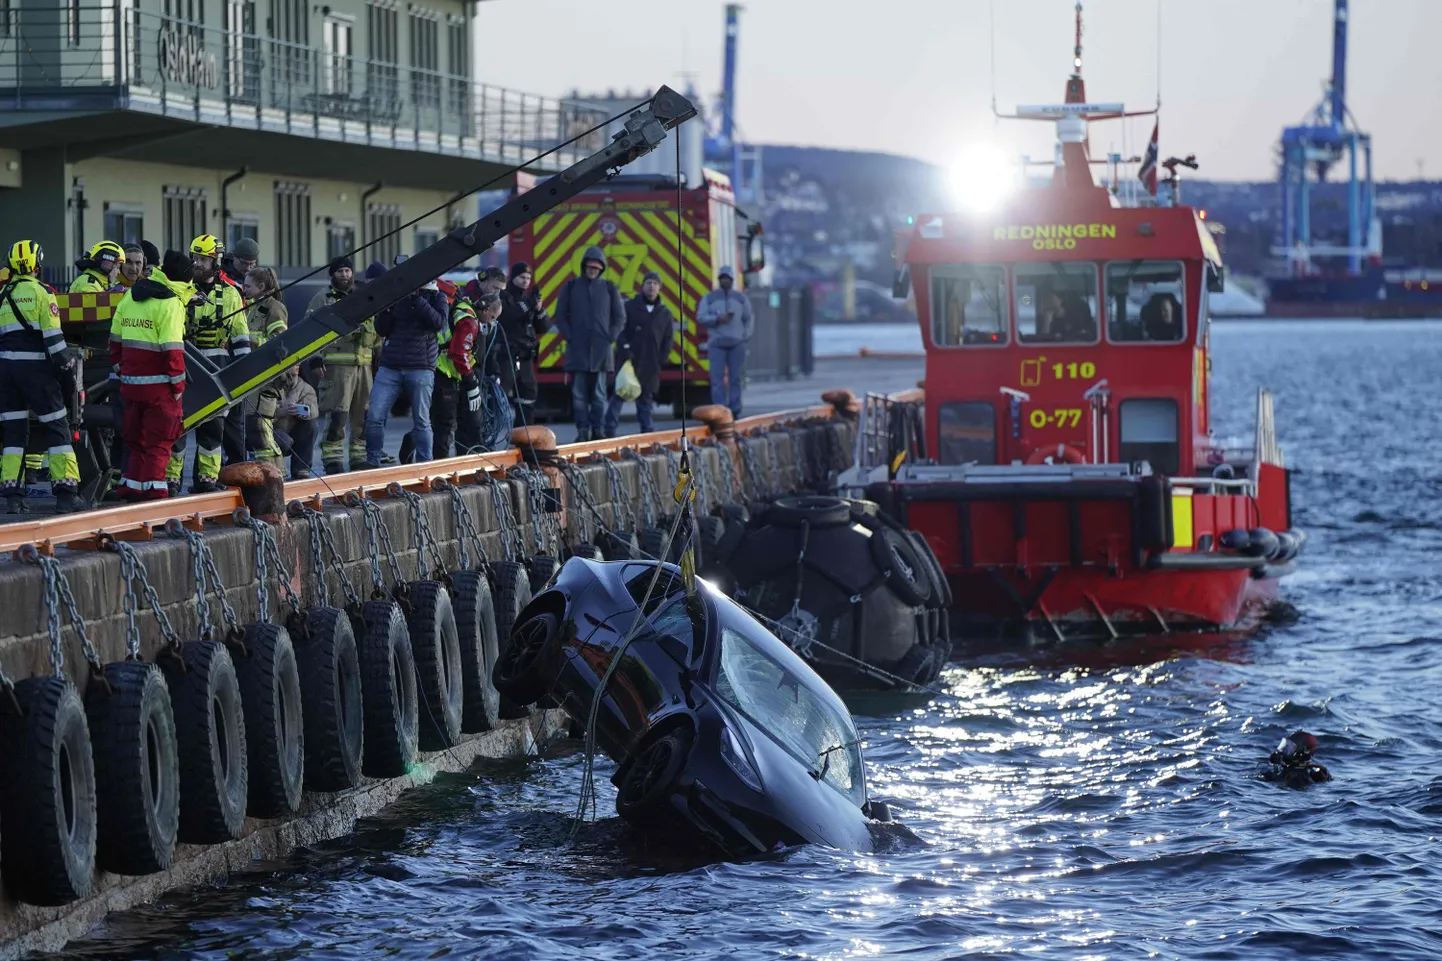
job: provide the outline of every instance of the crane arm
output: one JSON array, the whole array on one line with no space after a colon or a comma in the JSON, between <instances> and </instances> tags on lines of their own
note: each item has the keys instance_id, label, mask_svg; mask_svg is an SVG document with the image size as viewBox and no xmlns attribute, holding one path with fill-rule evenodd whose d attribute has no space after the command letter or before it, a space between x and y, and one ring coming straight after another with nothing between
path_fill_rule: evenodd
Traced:
<instances>
[{"instance_id":1,"label":"crane arm","mask_svg":"<svg viewBox=\"0 0 1442 961\"><path fill-rule=\"evenodd\" d=\"M354 333L362 323L463 262L484 251L529 221L571 198L659 145L669 131L697 114L696 108L686 97L663 85L647 106L628 117L624 130L602 149L511 200L474 223L456 230L333 304L322 307L280 335L223 368L216 369L195 352L187 352L187 385L183 396L185 429L189 430L255 392L290 367L320 352L334 340Z\"/></svg>"}]
</instances>

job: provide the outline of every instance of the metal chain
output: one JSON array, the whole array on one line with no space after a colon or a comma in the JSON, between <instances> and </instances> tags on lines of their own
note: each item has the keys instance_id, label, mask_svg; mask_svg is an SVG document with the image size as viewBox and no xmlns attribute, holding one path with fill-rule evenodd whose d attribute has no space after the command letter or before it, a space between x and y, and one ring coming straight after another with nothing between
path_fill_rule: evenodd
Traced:
<instances>
[{"instance_id":1,"label":"metal chain","mask_svg":"<svg viewBox=\"0 0 1442 961\"><path fill-rule=\"evenodd\" d=\"M506 560L513 561L516 555L523 552L523 546L520 542L520 535L515 525L510 506L509 492L503 483L493 475L487 475L499 534Z\"/></svg>"},{"instance_id":2,"label":"metal chain","mask_svg":"<svg viewBox=\"0 0 1442 961\"><path fill-rule=\"evenodd\" d=\"M439 544L430 526L421 495L393 483L388 490L391 495L403 497L409 504L415 533L417 560L417 579L425 579L424 558L426 554L430 555L433 567L432 573L437 577L444 573L446 565L439 549Z\"/></svg>"},{"instance_id":3,"label":"metal chain","mask_svg":"<svg viewBox=\"0 0 1442 961\"><path fill-rule=\"evenodd\" d=\"M795 474L795 489L799 491L808 486L808 481L804 453L804 446L805 431L792 428L787 428L786 432L789 437L793 458Z\"/></svg>"},{"instance_id":4,"label":"metal chain","mask_svg":"<svg viewBox=\"0 0 1442 961\"><path fill-rule=\"evenodd\" d=\"M258 548L262 551L269 568L273 570L285 601L294 613L299 614L302 608L301 600L292 587L289 578L286 574L286 565L279 551L278 544L269 524L251 516L250 523L257 539ZM268 611L268 607L262 610L263 617ZM260 571L259 563L256 570Z\"/></svg>"},{"instance_id":5,"label":"metal chain","mask_svg":"<svg viewBox=\"0 0 1442 961\"><path fill-rule=\"evenodd\" d=\"M360 603L359 595L345 571L344 564L335 542L333 533L322 512L309 508L303 508L302 513L310 519L313 531L318 529L321 543L327 552L348 603L351 607L358 607ZM374 558L375 551L371 551L372 561L377 577L379 577L379 567ZM323 581L324 565L320 568Z\"/></svg>"},{"instance_id":6,"label":"metal chain","mask_svg":"<svg viewBox=\"0 0 1442 961\"><path fill-rule=\"evenodd\" d=\"M570 484L573 494L590 513L591 517L599 531L610 533L610 529L606 523L600 508L596 503L589 490L589 486L579 468L570 463L562 464L562 472ZM585 512L581 513L583 538L590 539L585 525ZM580 475L579 481L576 475Z\"/></svg>"},{"instance_id":7,"label":"metal chain","mask_svg":"<svg viewBox=\"0 0 1442 961\"><path fill-rule=\"evenodd\" d=\"M64 655L61 640L60 612L62 604L81 645L83 658L94 673L103 675L103 665L87 633L84 620L79 611L66 577L57 560L32 549L22 555L23 559L40 566L45 588L44 598L47 609L47 622L51 643L51 659L56 677L63 677Z\"/></svg>"},{"instance_id":8,"label":"metal chain","mask_svg":"<svg viewBox=\"0 0 1442 961\"><path fill-rule=\"evenodd\" d=\"M389 531L378 504L370 498L361 498L361 505L367 527L371 537L373 551L378 539L380 548L384 552L388 567L397 586L403 584L404 580ZM374 569L373 573L377 576L377 589L384 590L383 580L379 576L379 564L377 560L373 565Z\"/></svg>"},{"instance_id":9,"label":"metal chain","mask_svg":"<svg viewBox=\"0 0 1442 961\"><path fill-rule=\"evenodd\" d=\"M128 660L140 660L140 633L137 621L137 601L134 583L136 576L136 559L132 553L120 553L120 561L122 577L122 609L126 618L125 636Z\"/></svg>"},{"instance_id":10,"label":"metal chain","mask_svg":"<svg viewBox=\"0 0 1442 961\"><path fill-rule=\"evenodd\" d=\"M606 470L610 487L617 529L628 529L633 530L637 527L635 513L626 494L618 466L610 459L602 456L600 460Z\"/></svg>"},{"instance_id":11,"label":"metal chain","mask_svg":"<svg viewBox=\"0 0 1442 961\"><path fill-rule=\"evenodd\" d=\"M736 500L736 475L735 464L731 451L730 446L723 442L718 442L716 446L721 463L727 502L733 504Z\"/></svg>"},{"instance_id":12,"label":"metal chain","mask_svg":"<svg viewBox=\"0 0 1442 961\"><path fill-rule=\"evenodd\" d=\"M268 559L264 544L264 535L259 522L242 509L236 511L237 522L250 528L253 535L253 551L259 610L258 621L267 621L270 617L269 589L267 583L269 578Z\"/></svg>"},{"instance_id":13,"label":"metal chain","mask_svg":"<svg viewBox=\"0 0 1442 961\"><path fill-rule=\"evenodd\" d=\"M645 527L658 527L655 509L655 505L661 502L661 495L656 485L649 465L641 454L631 447L622 452L629 456L637 464L640 477L641 497L645 518Z\"/></svg>"},{"instance_id":14,"label":"metal chain","mask_svg":"<svg viewBox=\"0 0 1442 961\"><path fill-rule=\"evenodd\" d=\"M222 609L222 615L229 630L233 633L240 633L240 627L238 619L225 593L225 588L214 560L213 553L200 532L188 531L187 533L193 537L192 550L197 544L202 554L204 569L210 580L210 588L214 591Z\"/></svg>"},{"instance_id":15,"label":"metal chain","mask_svg":"<svg viewBox=\"0 0 1442 961\"><path fill-rule=\"evenodd\" d=\"M367 534L367 551L373 584L373 590L378 594L383 594L386 590L380 564L380 550L378 526L369 511L365 509L366 500L356 495L352 495L348 498L359 502L351 506L359 506L362 511L364 524Z\"/></svg>"},{"instance_id":16,"label":"metal chain","mask_svg":"<svg viewBox=\"0 0 1442 961\"><path fill-rule=\"evenodd\" d=\"M754 453L751 449L750 439L745 437L737 437L737 444L742 456L742 495L754 500L761 500L763 496L757 474Z\"/></svg>"},{"instance_id":17,"label":"metal chain","mask_svg":"<svg viewBox=\"0 0 1442 961\"><path fill-rule=\"evenodd\" d=\"M767 467L766 476L768 480L768 497L781 495L784 484L775 445L769 436L761 438L763 445Z\"/></svg>"},{"instance_id":18,"label":"metal chain","mask_svg":"<svg viewBox=\"0 0 1442 961\"><path fill-rule=\"evenodd\" d=\"M472 513L462 495L461 489L458 485L451 483L446 485L449 491L457 520L458 534L457 540L459 565L464 570L472 570L468 545L467 540L474 542L482 568L489 567L490 563Z\"/></svg>"},{"instance_id":19,"label":"metal chain","mask_svg":"<svg viewBox=\"0 0 1442 961\"><path fill-rule=\"evenodd\" d=\"M203 542L199 542L199 534L184 528L180 521L172 519L166 526L167 532L173 537L186 540L189 546L192 578L196 599L199 628L198 636L200 640L211 640L214 635L209 601L206 595L207 584L203 556L205 548Z\"/></svg>"},{"instance_id":20,"label":"metal chain","mask_svg":"<svg viewBox=\"0 0 1442 961\"><path fill-rule=\"evenodd\" d=\"M308 519L308 535L315 585L315 596L318 606L329 607L329 592L326 580L326 568L319 513L312 508L305 507L297 502L293 502L290 509L293 516L302 516Z\"/></svg>"},{"instance_id":21,"label":"metal chain","mask_svg":"<svg viewBox=\"0 0 1442 961\"><path fill-rule=\"evenodd\" d=\"M530 469L523 464L515 468L515 474L525 486L530 515L532 540L535 555L547 554L542 518L541 494Z\"/></svg>"}]
</instances>

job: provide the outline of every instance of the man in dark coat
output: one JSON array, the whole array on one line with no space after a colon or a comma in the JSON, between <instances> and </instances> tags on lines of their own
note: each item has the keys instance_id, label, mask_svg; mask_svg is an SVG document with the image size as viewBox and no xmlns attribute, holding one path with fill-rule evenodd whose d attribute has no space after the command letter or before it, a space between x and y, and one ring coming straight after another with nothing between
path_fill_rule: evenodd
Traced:
<instances>
[{"instance_id":1,"label":"man in dark coat","mask_svg":"<svg viewBox=\"0 0 1442 961\"><path fill-rule=\"evenodd\" d=\"M583 253L580 275L560 287L555 322L556 328L566 342L565 367L571 379L572 399L579 441L615 436L617 424L608 407L608 375L613 369L613 346L625 326L625 312L617 285L603 277L606 265L604 253L598 246L590 246Z\"/></svg>"},{"instance_id":2,"label":"man in dark coat","mask_svg":"<svg viewBox=\"0 0 1442 961\"><path fill-rule=\"evenodd\" d=\"M501 293L502 309L499 319L500 328L506 339L505 343L496 346L492 351L500 354L498 369L503 389L520 412L520 420L528 425L538 391L535 362L540 336L550 328L550 320L541 305L538 292L532 287L533 275L528 263L518 262L511 266L509 283Z\"/></svg>"},{"instance_id":3,"label":"man in dark coat","mask_svg":"<svg viewBox=\"0 0 1442 961\"><path fill-rule=\"evenodd\" d=\"M654 430L653 411L655 397L659 387L661 370L674 346L675 334L674 315L660 300L661 280L656 272L648 272L644 278L640 294L625 304L626 323L618 344L617 361L620 365L630 361L641 385L641 393L635 402L639 429L643 434ZM608 421L616 424L625 401L613 394L609 401Z\"/></svg>"}]
</instances>

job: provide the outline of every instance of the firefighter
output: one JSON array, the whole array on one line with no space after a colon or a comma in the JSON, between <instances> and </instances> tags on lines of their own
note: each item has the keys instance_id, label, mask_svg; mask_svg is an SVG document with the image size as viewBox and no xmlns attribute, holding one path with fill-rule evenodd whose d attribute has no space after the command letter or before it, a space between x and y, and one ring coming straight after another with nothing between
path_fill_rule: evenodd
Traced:
<instances>
[{"instance_id":1,"label":"firefighter","mask_svg":"<svg viewBox=\"0 0 1442 961\"><path fill-rule=\"evenodd\" d=\"M250 335L241 294L233 285L222 280L218 269L221 246L215 236L206 234L195 238L188 249L192 258L195 296L187 306L186 340L217 367L224 367L233 359L247 355L250 350ZM210 492L222 489L218 479L221 464L226 418L216 417L195 427L196 451L191 490L197 493ZM173 494L178 493L182 475L186 441L183 435L177 441L166 472Z\"/></svg>"},{"instance_id":2,"label":"firefighter","mask_svg":"<svg viewBox=\"0 0 1442 961\"><path fill-rule=\"evenodd\" d=\"M63 338L54 291L36 277L44 255L37 243L23 239L11 246L7 260L11 278L0 291L0 419L3 423L3 449L0 453L0 489L5 495L10 514L26 512L22 461L30 433L29 416L33 411L48 459L51 485L57 499L57 512L67 513L78 509L79 472L68 417L67 390L74 390L76 357Z\"/></svg>"},{"instance_id":3,"label":"firefighter","mask_svg":"<svg viewBox=\"0 0 1442 961\"><path fill-rule=\"evenodd\" d=\"M271 268L252 266L245 275L243 291L248 306L248 323L253 349L283 333L288 328L288 315L279 291L278 279ZM261 389L253 405L247 405L245 420L245 440L247 450L254 459L269 463L279 469L283 467L282 451L274 433L274 420L284 397L284 386L276 378Z\"/></svg>"},{"instance_id":4,"label":"firefighter","mask_svg":"<svg viewBox=\"0 0 1442 961\"><path fill-rule=\"evenodd\" d=\"M126 259L125 252L121 246L113 241L103 240L92 247L87 256L76 261L75 266L81 271L69 288L69 293L105 292L118 284L117 276L121 265Z\"/></svg>"},{"instance_id":5,"label":"firefighter","mask_svg":"<svg viewBox=\"0 0 1442 961\"><path fill-rule=\"evenodd\" d=\"M193 261L187 253L167 250L162 267L137 280L112 317L109 358L119 381L123 405L122 433L128 453L117 493L122 499L143 500L166 498L170 493L168 458L182 430L183 410L181 400L185 384L184 340L189 303L195 295Z\"/></svg>"},{"instance_id":6,"label":"firefighter","mask_svg":"<svg viewBox=\"0 0 1442 961\"><path fill-rule=\"evenodd\" d=\"M326 373L319 392L322 416L326 418L325 432L321 444L321 455L326 475L346 471L347 426L350 430L349 453L351 464L358 469L365 460L364 424L373 381L371 366L373 351L377 341L373 319L366 319L353 334L335 340L322 357ZM335 303L354 289L354 263L348 256L336 256L329 264L330 285L311 300L306 312L307 316L322 307Z\"/></svg>"}]
</instances>

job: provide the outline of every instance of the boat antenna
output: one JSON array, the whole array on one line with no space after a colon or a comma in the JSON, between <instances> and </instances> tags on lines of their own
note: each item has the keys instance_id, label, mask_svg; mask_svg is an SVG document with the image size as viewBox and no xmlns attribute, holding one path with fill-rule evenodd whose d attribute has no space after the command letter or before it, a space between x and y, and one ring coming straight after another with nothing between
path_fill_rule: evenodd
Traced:
<instances>
[{"instance_id":1,"label":"boat antenna","mask_svg":"<svg viewBox=\"0 0 1442 961\"><path fill-rule=\"evenodd\" d=\"M989 1L990 66L991 104L995 123L1000 121L997 108L996 77L995 30L995 0Z\"/></svg>"},{"instance_id":2,"label":"boat antenna","mask_svg":"<svg viewBox=\"0 0 1442 961\"><path fill-rule=\"evenodd\" d=\"M1156 106L1159 111L1161 104L1162 55L1161 47L1162 43L1162 30L1161 1L1157 0L1156 5L1156 77L1155 81L1156 89Z\"/></svg>"},{"instance_id":3,"label":"boat antenna","mask_svg":"<svg viewBox=\"0 0 1442 961\"><path fill-rule=\"evenodd\" d=\"M1082 69L1083 6L1081 0L1077 0L1075 7L1075 41L1073 66L1074 68L1073 77L1080 77Z\"/></svg>"}]
</instances>

